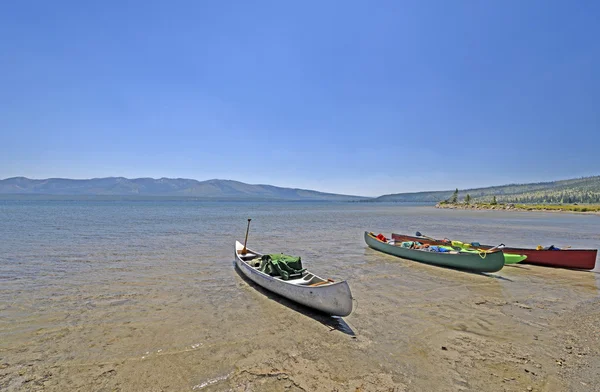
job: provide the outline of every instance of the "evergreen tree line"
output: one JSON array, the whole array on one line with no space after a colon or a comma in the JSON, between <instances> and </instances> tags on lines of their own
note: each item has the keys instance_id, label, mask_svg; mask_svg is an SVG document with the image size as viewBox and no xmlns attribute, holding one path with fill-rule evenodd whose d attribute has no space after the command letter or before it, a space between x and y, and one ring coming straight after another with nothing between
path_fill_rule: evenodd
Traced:
<instances>
[{"instance_id":1,"label":"evergreen tree line","mask_svg":"<svg viewBox=\"0 0 600 392\"><path fill-rule=\"evenodd\" d=\"M600 176L593 176L556 181L525 184L511 184L500 186L464 189L459 192L447 191L419 192L382 195L374 201L422 202L438 202L443 200L448 203L452 203L456 193L456 202L464 202L468 193L473 202L491 202L494 195L500 203L599 203L598 197L600 193Z\"/></svg>"},{"instance_id":2,"label":"evergreen tree line","mask_svg":"<svg viewBox=\"0 0 600 392\"><path fill-rule=\"evenodd\" d=\"M568 204L573 203L600 203L600 192L570 191L563 191L561 192L551 192L529 193L521 195L516 195L500 197L498 199L503 202L518 203L564 203Z\"/></svg>"},{"instance_id":3,"label":"evergreen tree line","mask_svg":"<svg viewBox=\"0 0 600 392\"><path fill-rule=\"evenodd\" d=\"M589 191L585 190L571 190L543 191L531 192L514 195L478 195L472 196L468 193L461 198L457 188L449 199L444 200L445 203L454 204L463 202L468 204L471 203L489 203L493 204L500 203L512 203L533 204L537 203L556 204L588 203L593 204L600 204L600 192Z\"/></svg>"}]
</instances>

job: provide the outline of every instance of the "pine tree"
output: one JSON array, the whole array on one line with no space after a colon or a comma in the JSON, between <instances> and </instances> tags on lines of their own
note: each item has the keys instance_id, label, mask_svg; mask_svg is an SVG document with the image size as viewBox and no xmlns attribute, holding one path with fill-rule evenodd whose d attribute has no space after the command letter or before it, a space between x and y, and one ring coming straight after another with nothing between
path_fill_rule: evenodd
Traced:
<instances>
[{"instance_id":1,"label":"pine tree","mask_svg":"<svg viewBox=\"0 0 600 392\"><path fill-rule=\"evenodd\" d=\"M471 198L471 197L468 193L465 198L465 202L466 204L470 204Z\"/></svg>"},{"instance_id":2,"label":"pine tree","mask_svg":"<svg viewBox=\"0 0 600 392\"><path fill-rule=\"evenodd\" d=\"M458 190L457 187L450 200L450 201L452 204L456 204L458 200Z\"/></svg>"},{"instance_id":3,"label":"pine tree","mask_svg":"<svg viewBox=\"0 0 600 392\"><path fill-rule=\"evenodd\" d=\"M494 194L491 204L493 205L497 205L497 202L496 197Z\"/></svg>"}]
</instances>

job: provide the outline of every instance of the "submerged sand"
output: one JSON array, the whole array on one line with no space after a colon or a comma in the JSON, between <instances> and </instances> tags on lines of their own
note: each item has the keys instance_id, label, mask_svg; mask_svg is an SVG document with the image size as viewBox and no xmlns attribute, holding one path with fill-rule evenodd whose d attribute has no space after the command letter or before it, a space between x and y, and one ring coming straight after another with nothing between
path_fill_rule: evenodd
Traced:
<instances>
[{"instance_id":1,"label":"submerged sand","mask_svg":"<svg viewBox=\"0 0 600 392\"><path fill-rule=\"evenodd\" d=\"M360 204L312 204L252 205L253 224L249 239L252 249L301 255L305 266L324 278L348 279L355 300L354 312L343 320L320 315L262 290L239 276L233 265L233 241L243 238L249 206L239 204L219 206L188 203L107 204L18 206L6 213L10 218L0 230L0 318L0 391L487 391L600 391L600 312L598 272L575 271L527 265L507 266L496 274L479 275L415 263L368 249L362 238L363 230L419 230L433 237L449 233L483 242L522 245L541 242L592 248L600 245L597 217L525 213L439 210L427 207L367 206Z\"/></svg>"},{"instance_id":2,"label":"submerged sand","mask_svg":"<svg viewBox=\"0 0 600 392\"><path fill-rule=\"evenodd\" d=\"M283 391L529 391L599 391L600 379L600 306L596 273L550 269L534 266L505 267L502 274L476 275L417 264L365 249L359 273L351 277L351 287L357 300L354 313L342 320L317 314L262 290L235 273L232 265L230 283L237 295L208 311L189 286L187 293L149 289L139 301L132 301L140 291L129 281L129 293L118 285L102 295L93 288L83 308L47 314L55 327L47 328L33 315L9 329L14 320L2 318L3 333L0 355L0 388L6 391L64 391L68 390L113 391ZM147 287L148 282L138 282L139 287ZM12 304L3 304L3 314Z\"/></svg>"}]
</instances>

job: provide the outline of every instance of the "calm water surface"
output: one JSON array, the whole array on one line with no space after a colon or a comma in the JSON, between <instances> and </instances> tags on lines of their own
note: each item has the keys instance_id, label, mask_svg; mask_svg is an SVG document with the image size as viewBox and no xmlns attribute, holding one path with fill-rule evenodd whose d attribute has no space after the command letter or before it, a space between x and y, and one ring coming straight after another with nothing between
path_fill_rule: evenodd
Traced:
<instances>
[{"instance_id":1,"label":"calm water surface","mask_svg":"<svg viewBox=\"0 0 600 392\"><path fill-rule=\"evenodd\" d=\"M526 212L468 211L441 210L426 206L408 206L397 204L288 202L268 203L173 201L9 201L0 201L0 362L6 364L0 385L16 391L25 383L17 370L33 364L33 377L49 389L107 388L130 390L163 384L164 390L183 387L209 390L231 378L241 379L258 360L262 364L284 355L257 347L256 336L276 338L281 328L303 327L302 340L290 343L284 358L308 359L315 363L328 360L327 356L311 359L309 352L331 338L331 356L353 355L357 365L339 363L339 368L313 369L315 374L331 371L343 378L362 377L356 366L371 375L376 367L383 376L379 382L399 383L401 378L427 383L423 372L401 357L416 343L432 339L427 333L455 330L459 318L476 330L481 323L448 298L463 302L475 296L528 300L547 293L546 300L566 309L579 300L598 296L598 274L536 267L504 268L494 278L420 265L375 252L364 245L363 231L413 233L418 230L425 235L516 246L547 245L600 248L600 216ZM234 240L243 240L248 217L252 219L248 246L259 251L300 254L306 267L324 278L348 279L356 301L354 313L345 319L360 348L348 348L347 335L323 333L323 320L305 316L250 285L236 273L232 263ZM94 369L112 365L109 375ZM42 380L43 371L53 375Z\"/></svg>"}]
</instances>

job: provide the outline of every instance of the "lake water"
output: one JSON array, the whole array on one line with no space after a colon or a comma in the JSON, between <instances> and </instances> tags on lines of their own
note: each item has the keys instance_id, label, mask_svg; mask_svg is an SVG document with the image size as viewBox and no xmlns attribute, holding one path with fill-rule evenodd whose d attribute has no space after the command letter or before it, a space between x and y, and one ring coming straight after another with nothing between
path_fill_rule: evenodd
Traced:
<instances>
[{"instance_id":1,"label":"lake water","mask_svg":"<svg viewBox=\"0 0 600 392\"><path fill-rule=\"evenodd\" d=\"M255 390L279 390L285 382L288 388L350 388L370 379L376 384L401 389L432 387L427 372L437 369L418 348L453 331L475 330L479 335L493 335L485 324L496 318L505 337L518 339L517 323L536 331L547 313L535 321L511 311L474 316L471 298L493 298L511 302L554 303L553 316L582 301L598 297L599 274L531 266L506 267L491 277L422 265L378 253L366 247L362 238L365 230L388 235L394 232L477 241L481 243L531 247L539 244L588 248L600 248L600 216L550 213L444 210L426 206L375 203L140 201L30 201L0 200L0 389L19 390L26 385L53 390L234 390L241 385L254 385ZM354 313L343 320L323 318L260 290L239 276L232 265L234 240L243 240L248 218L252 218L248 243L253 250L301 255L305 266L324 278L347 279L356 300ZM440 376L440 383L477 385L451 370ZM279 377L262 374L275 369L282 373Z\"/></svg>"}]
</instances>

